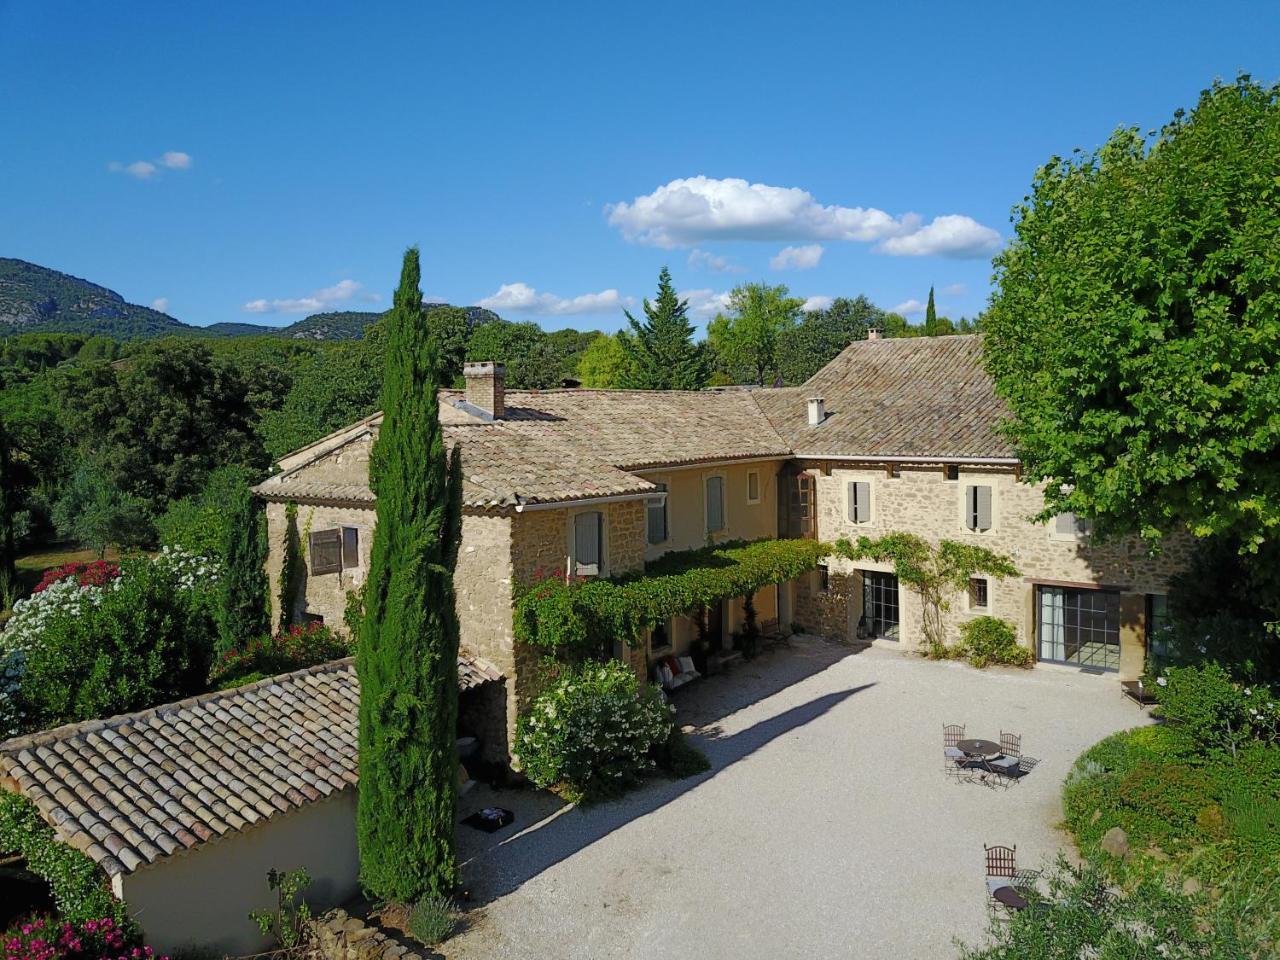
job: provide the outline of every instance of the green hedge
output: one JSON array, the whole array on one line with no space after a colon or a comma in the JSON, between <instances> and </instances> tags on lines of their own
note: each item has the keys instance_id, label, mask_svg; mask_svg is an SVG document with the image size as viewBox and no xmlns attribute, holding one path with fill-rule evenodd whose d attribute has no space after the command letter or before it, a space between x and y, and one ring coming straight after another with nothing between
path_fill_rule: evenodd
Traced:
<instances>
[{"instance_id":1,"label":"green hedge","mask_svg":"<svg viewBox=\"0 0 1280 960\"><path fill-rule=\"evenodd\" d=\"M830 550L828 545L812 540L781 539L732 544L672 553L646 566L645 572L612 579L584 580L545 579L524 589L514 608L514 626L516 639L556 654L582 654L610 649L616 640L635 647L642 642L645 631L673 616L690 614L723 599L751 594L767 585L787 582L814 568Z\"/></svg>"},{"instance_id":2,"label":"green hedge","mask_svg":"<svg viewBox=\"0 0 1280 960\"><path fill-rule=\"evenodd\" d=\"M57 839L54 830L46 824L30 801L16 794L0 792L0 852L18 854L25 859L28 869L48 882L60 915L70 921L95 920L109 915L121 923L130 924L123 904L111 894L106 875L94 862L81 852Z\"/></svg>"}]
</instances>

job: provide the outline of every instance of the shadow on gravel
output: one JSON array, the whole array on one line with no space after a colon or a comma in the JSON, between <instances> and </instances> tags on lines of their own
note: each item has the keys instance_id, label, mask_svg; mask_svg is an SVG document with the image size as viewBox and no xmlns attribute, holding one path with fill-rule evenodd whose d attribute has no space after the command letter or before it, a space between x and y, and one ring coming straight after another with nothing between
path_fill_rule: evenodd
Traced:
<instances>
[{"instance_id":1,"label":"shadow on gravel","mask_svg":"<svg viewBox=\"0 0 1280 960\"><path fill-rule=\"evenodd\" d=\"M710 771L681 781L657 779L619 800L576 809L545 791L505 791L473 799L473 803L498 803L516 808L517 823L491 838L482 849L471 836L463 844L463 876L468 895L467 908L475 909L516 890L528 880L629 823L668 804L774 740L818 718L852 696L875 685L871 682L821 696L731 735L720 735L718 727L708 726L821 670L857 651L853 648L806 643L804 647L767 654L725 675L712 677L688 690L685 698L677 697L678 722L703 727L690 740L705 751L711 763Z\"/></svg>"}]
</instances>

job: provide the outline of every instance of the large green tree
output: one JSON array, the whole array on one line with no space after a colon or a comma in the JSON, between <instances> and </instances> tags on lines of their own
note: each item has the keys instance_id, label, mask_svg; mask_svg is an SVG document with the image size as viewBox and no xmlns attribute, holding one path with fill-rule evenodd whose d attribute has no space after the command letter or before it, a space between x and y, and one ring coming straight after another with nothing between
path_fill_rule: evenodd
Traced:
<instances>
[{"instance_id":1,"label":"large green tree","mask_svg":"<svg viewBox=\"0 0 1280 960\"><path fill-rule=\"evenodd\" d=\"M448 460L439 420L437 394L439 354L422 318L418 250L407 250L392 311L386 320L386 345L382 397L383 421L372 455L370 478L377 500L377 517L357 661L360 682L358 835L362 885L376 898L411 902L426 894L450 895L458 879L455 856L457 671L459 633L452 576L460 540L461 466L457 451Z\"/></svg>"},{"instance_id":2,"label":"large green tree","mask_svg":"<svg viewBox=\"0 0 1280 960\"><path fill-rule=\"evenodd\" d=\"M717 315L708 326L708 340L723 371L734 379L762 385L773 383L779 372L777 355L778 345L797 323L804 301L790 296L786 285L771 286L763 283L748 283L735 288L729 295L729 313Z\"/></svg>"},{"instance_id":3,"label":"large green tree","mask_svg":"<svg viewBox=\"0 0 1280 960\"><path fill-rule=\"evenodd\" d=\"M268 585L264 570L266 555L266 523L262 502L252 494L247 485L242 485L231 497L221 547L222 570L218 585L219 652L225 652L244 649L249 643L267 633L269 629L267 598Z\"/></svg>"},{"instance_id":4,"label":"large green tree","mask_svg":"<svg viewBox=\"0 0 1280 960\"><path fill-rule=\"evenodd\" d=\"M577 378L585 388L614 389L623 385L628 362L628 357L622 342L627 337L623 331L613 335L600 333L587 347L579 358L576 374Z\"/></svg>"},{"instance_id":5,"label":"large green tree","mask_svg":"<svg viewBox=\"0 0 1280 960\"><path fill-rule=\"evenodd\" d=\"M984 320L987 364L1015 416L1008 430L1030 480L1047 482L1049 511L1069 510L1094 519L1096 533L1137 532L1151 538L1189 527L1196 535L1227 534L1254 548L1280 531L1280 183L1280 89L1244 78L1206 90L1191 113L1180 112L1150 140L1134 129L1119 129L1101 149L1069 159L1053 158L1037 172L1028 199L1014 210L1015 239L995 260L998 289Z\"/></svg>"},{"instance_id":6,"label":"large green tree","mask_svg":"<svg viewBox=\"0 0 1280 960\"><path fill-rule=\"evenodd\" d=\"M869 327L882 325L884 313L864 296L860 295L854 298L837 298L826 308L804 312L796 325L782 335L776 349L777 366L785 384L798 385L812 376L851 343L866 338Z\"/></svg>"},{"instance_id":7,"label":"large green tree","mask_svg":"<svg viewBox=\"0 0 1280 960\"><path fill-rule=\"evenodd\" d=\"M706 385L710 373L702 345L693 342L694 327L688 318L688 301L679 299L668 269L665 265L659 273L657 295L653 301L645 299L643 305L645 320L641 322L624 310L631 329L629 335L620 340L626 361L621 374L621 386L634 389L660 389L697 390Z\"/></svg>"}]
</instances>

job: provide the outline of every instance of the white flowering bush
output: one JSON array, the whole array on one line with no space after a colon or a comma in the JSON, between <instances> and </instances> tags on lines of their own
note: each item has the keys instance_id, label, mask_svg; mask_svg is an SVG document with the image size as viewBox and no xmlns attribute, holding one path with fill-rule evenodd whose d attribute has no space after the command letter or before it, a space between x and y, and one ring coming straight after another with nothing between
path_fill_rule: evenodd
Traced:
<instances>
[{"instance_id":1,"label":"white flowering bush","mask_svg":"<svg viewBox=\"0 0 1280 960\"><path fill-rule=\"evenodd\" d=\"M639 680L631 668L617 660L604 663L588 663L561 676L531 704L517 724L517 753L527 775L540 787L557 786L569 799L601 799L621 793L656 767L655 753L672 734L674 711L657 688Z\"/></svg>"},{"instance_id":2,"label":"white flowering bush","mask_svg":"<svg viewBox=\"0 0 1280 960\"><path fill-rule=\"evenodd\" d=\"M1167 722L1181 727L1201 746L1211 749L1224 749L1234 753L1242 745L1251 740L1273 743L1280 742L1280 697L1267 685L1236 682L1221 665L1211 662L1195 666L1169 668L1157 679L1155 691L1161 716Z\"/></svg>"},{"instance_id":3,"label":"white flowering bush","mask_svg":"<svg viewBox=\"0 0 1280 960\"><path fill-rule=\"evenodd\" d=\"M139 709L204 690L216 633L213 601L218 572L216 563L178 549L168 549L154 558L136 558L123 562L117 575L90 582L72 576L42 584L40 591L14 605L13 614L0 636L0 738L57 724Z\"/></svg>"}]
</instances>

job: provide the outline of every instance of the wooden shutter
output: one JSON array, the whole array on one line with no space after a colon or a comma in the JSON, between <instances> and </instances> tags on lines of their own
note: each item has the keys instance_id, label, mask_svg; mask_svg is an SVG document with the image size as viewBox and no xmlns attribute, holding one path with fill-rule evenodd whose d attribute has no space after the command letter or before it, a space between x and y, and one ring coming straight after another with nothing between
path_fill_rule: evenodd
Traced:
<instances>
[{"instance_id":1,"label":"wooden shutter","mask_svg":"<svg viewBox=\"0 0 1280 960\"><path fill-rule=\"evenodd\" d=\"M865 481L859 481L849 483L850 508L849 514L852 521L858 523L865 523L871 521L870 483Z\"/></svg>"},{"instance_id":2,"label":"wooden shutter","mask_svg":"<svg viewBox=\"0 0 1280 960\"><path fill-rule=\"evenodd\" d=\"M602 516L601 512L589 512L575 515L575 574L582 576L594 576L600 574L601 554L601 538Z\"/></svg>"},{"instance_id":3,"label":"wooden shutter","mask_svg":"<svg viewBox=\"0 0 1280 960\"><path fill-rule=\"evenodd\" d=\"M1077 523L1075 515L1070 512L1063 512L1055 516L1055 532L1060 535L1075 535L1077 530Z\"/></svg>"},{"instance_id":4,"label":"wooden shutter","mask_svg":"<svg viewBox=\"0 0 1280 960\"><path fill-rule=\"evenodd\" d=\"M723 530L724 526L723 478L717 476L707 478L706 485L707 532L711 533Z\"/></svg>"},{"instance_id":5,"label":"wooden shutter","mask_svg":"<svg viewBox=\"0 0 1280 960\"><path fill-rule=\"evenodd\" d=\"M759 501L760 497L760 488L759 484L760 478L758 471L750 471L748 474L748 500L753 503Z\"/></svg>"},{"instance_id":6,"label":"wooden shutter","mask_svg":"<svg viewBox=\"0 0 1280 960\"><path fill-rule=\"evenodd\" d=\"M973 519L972 528L979 531L990 529L992 523L991 488L987 486L976 486L971 488L974 492L972 513Z\"/></svg>"},{"instance_id":7,"label":"wooden shutter","mask_svg":"<svg viewBox=\"0 0 1280 960\"><path fill-rule=\"evenodd\" d=\"M312 532L309 537L310 553L310 571L312 575L319 575L340 572L342 568L342 537L340 529L334 529Z\"/></svg>"},{"instance_id":8,"label":"wooden shutter","mask_svg":"<svg viewBox=\"0 0 1280 960\"><path fill-rule=\"evenodd\" d=\"M341 561L342 569L353 569L360 566L359 542L359 529L355 527L343 527L341 531L342 538Z\"/></svg>"},{"instance_id":9,"label":"wooden shutter","mask_svg":"<svg viewBox=\"0 0 1280 960\"><path fill-rule=\"evenodd\" d=\"M664 542L668 539L666 497L651 499L647 505L647 539L649 544L659 544ZM660 491L667 492L668 486L664 483L656 483L655 485Z\"/></svg>"}]
</instances>

